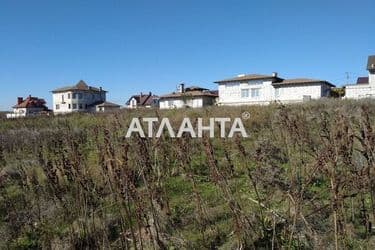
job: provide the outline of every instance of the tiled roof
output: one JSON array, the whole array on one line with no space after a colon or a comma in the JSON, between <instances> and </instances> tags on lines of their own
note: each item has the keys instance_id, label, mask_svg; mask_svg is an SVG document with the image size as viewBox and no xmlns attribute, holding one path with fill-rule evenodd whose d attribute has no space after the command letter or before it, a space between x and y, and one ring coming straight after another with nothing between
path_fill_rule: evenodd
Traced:
<instances>
[{"instance_id":1,"label":"tiled roof","mask_svg":"<svg viewBox=\"0 0 375 250\"><path fill-rule=\"evenodd\" d=\"M358 77L357 80L357 84L368 84L369 82L369 78L367 77Z\"/></svg>"},{"instance_id":2,"label":"tiled roof","mask_svg":"<svg viewBox=\"0 0 375 250\"><path fill-rule=\"evenodd\" d=\"M172 98L189 97L194 97L205 96L214 98L218 97L218 93L215 91L187 91L182 93L178 92L175 92L168 94L160 96L160 99Z\"/></svg>"},{"instance_id":3,"label":"tiled roof","mask_svg":"<svg viewBox=\"0 0 375 250\"><path fill-rule=\"evenodd\" d=\"M149 94L145 94L135 95L131 96L127 102L125 103L128 105L130 104L130 100L134 98L137 102L137 106L150 106L154 101L154 100L159 98L158 96L154 95L153 96L151 92L147 93Z\"/></svg>"},{"instance_id":4,"label":"tiled roof","mask_svg":"<svg viewBox=\"0 0 375 250\"><path fill-rule=\"evenodd\" d=\"M187 88L186 86L185 91L195 91L193 90L201 91L208 90L208 89L197 86L190 86L188 87Z\"/></svg>"},{"instance_id":5,"label":"tiled roof","mask_svg":"<svg viewBox=\"0 0 375 250\"><path fill-rule=\"evenodd\" d=\"M76 85L72 86L68 86L60 88L58 88L52 91L52 93L66 92L69 91L88 91L101 92L99 91L107 92L100 88L96 88L96 87L89 86L82 80L80 80Z\"/></svg>"},{"instance_id":6,"label":"tiled roof","mask_svg":"<svg viewBox=\"0 0 375 250\"><path fill-rule=\"evenodd\" d=\"M301 78L297 78L295 79L287 79L277 82L272 83L272 85L276 86L289 85L309 84L317 83L321 83L329 85L333 87L336 86L329 82L322 80L313 79Z\"/></svg>"},{"instance_id":7,"label":"tiled roof","mask_svg":"<svg viewBox=\"0 0 375 250\"><path fill-rule=\"evenodd\" d=\"M270 79L275 81L282 80L282 79L272 75L251 74L250 74L246 74L248 75L240 75L236 77L222 80L218 81L215 81L215 83L220 83L237 82L241 81L258 80L263 80Z\"/></svg>"},{"instance_id":8,"label":"tiled roof","mask_svg":"<svg viewBox=\"0 0 375 250\"><path fill-rule=\"evenodd\" d=\"M20 100L21 101L12 108L42 108L46 110L48 110L48 109L45 105L46 103L44 99L41 99L36 97L28 96L24 101L21 97Z\"/></svg>"}]
</instances>

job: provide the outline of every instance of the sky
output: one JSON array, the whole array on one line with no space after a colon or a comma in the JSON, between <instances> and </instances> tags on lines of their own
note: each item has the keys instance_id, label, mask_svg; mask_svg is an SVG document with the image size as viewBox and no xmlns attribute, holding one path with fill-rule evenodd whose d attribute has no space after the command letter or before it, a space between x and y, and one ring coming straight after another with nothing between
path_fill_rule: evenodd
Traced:
<instances>
[{"instance_id":1,"label":"sky","mask_svg":"<svg viewBox=\"0 0 375 250\"><path fill-rule=\"evenodd\" d=\"M163 94L175 91L177 85L184 81L186 85L197 85L213 89L218 87L212 82L245 73L270 74L275 71L283 78L303 77L327 80L339 86L354 81L359 76L367 76L366 65L368 55L375 54L375 0L346 1L342 0L316 0L312 1L296 0L264 0L260 1L240 0L146 0L121 1L37 0L0 0L0 110L10 110L17 97L31 95L46 99L51 108L52 95L50 91L57 88L76 84L81 79L93 86L101 86L108 91L107 100L123 105L131 95L151 91L156 94Z\"/></svg>"}]
</instances>

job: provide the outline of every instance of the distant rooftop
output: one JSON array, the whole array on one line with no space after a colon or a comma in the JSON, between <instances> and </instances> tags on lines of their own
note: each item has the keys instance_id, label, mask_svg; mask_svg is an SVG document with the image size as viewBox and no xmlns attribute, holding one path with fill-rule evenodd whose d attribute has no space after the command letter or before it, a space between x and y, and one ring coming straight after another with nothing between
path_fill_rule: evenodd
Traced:
<instances>
[{"instance_id":1,"label":"distant rooftop","mask_svg":"<svg viewBox=\"0 0 375 250\"><path fill-rule=\"evenodd\" d=\"M273 73L272 75L252 74L245 74L239 75L236 77L217 81L214 83L223 83L240 82L244 82L254 80L270 80L272 81L272 85L276 86L287 85L293 85L313 83L323 83L335 87L333 86L336 86L329 82L322 80L304 78L286 79L285 79L278 77L277 73Z\"/></svg>"},{"instance_id":2,"label":"distant rooftop","mask_svg":"<svg viewBox=\"0 0 375 250\"><path fill-rule=\"evenodd\" d=\"M211 91L205 88L203 88L196 86L189 86L191 87L186 87L184 90L184 92L172 92L172 93L160 96L160 99L172 98L187 97L199 97L203 96L215 98L218 97L218 92L216 91Z\"/></svg>"},{"instance_id":3,"label":"distant rooftop","mask_svg":"<svg viewBox=\"0 0 375 250\"><path fill-rule=\"evenodd\" d=\"M126 103L126 105L129 105L132 98L133 100L133 97L136 101L138 106L148 106L152 104L153 102L159 98L157 95L153 95L151 92L149 92L146 94L141 92L139 95L132 95L128 100Z\"/></svg>"},{"instance_id":4,"label":"distant rooftop","mask_svg":"<svg viewBox=\"0 0 375 250\"><path fill-rule=\"evenodd\" d=\"M358 77L357 80L357 84L368 84L369 82L369 78L367 77Z\"/></svg>"},{"instance_id":5,"label":"distant rooftop","mask_svg":"<svg viewBox=\"0 0 375 250\"><path fill-rule=\"evenodd\" d=\"M241 74L236 77L232 78L225 79L223 80L215 81L215 83L222 83L237 82L241 81L258 80L264 80L268 79L277 80L282 80L282 79L277 77L277 75L271 75L253 74Z\"/></svg>"},{"instance_id":6,"label":"distant rooftop","mask_svg":"<svg viewBox=\"0 0 375 250\"><path fill-rule=\"evenodd\" d=\"M103 92L107 92L100 88L96 88L96 87L89 86L82 80L80 80L76 85L72 86L68 86L60 88L58 88L52 91L52 93L57 93L71 91L86 91Z\"/></svg>"},{"instance_id":7,"label":"distant rooftop","mask_svg":"<svg viewBox=\"0 0 375 250\"><path fill-rule=\"evenodd\" d=\"M120 108L121 106L117 104L110 102L107 101L103 102L98 102L91 105L89 106L105 107L111 107Z\"/></svg>"},{"instance_id":8,"label":"distant rooftop","mask_svg":"<svg viewBox=\"0 0 375 250\"><path fill-rule=\"evenodd\" d=\"M279 82L275 82L271 84L275 86L285 85L289 85L306 84L321 83L329 85L333 87L335 87L336 86L327 81L315 79L301 78L296 78L294 79L286 79Z\"/></svg>"},{"instance_id":9,"label":"distant rooftop","mask_svg":"<svg viewBox=\"0 0 375 250\"><path fill-rule=\"evenodd\" d=\"M44 99L41 99L37 97L32 97L31 95L24 99L22 97L18 97L17 100L17 104L12 107L15 108L42 108L46 110L48 109L45 105L46 103Z\"/></svg>"}]
</instances>

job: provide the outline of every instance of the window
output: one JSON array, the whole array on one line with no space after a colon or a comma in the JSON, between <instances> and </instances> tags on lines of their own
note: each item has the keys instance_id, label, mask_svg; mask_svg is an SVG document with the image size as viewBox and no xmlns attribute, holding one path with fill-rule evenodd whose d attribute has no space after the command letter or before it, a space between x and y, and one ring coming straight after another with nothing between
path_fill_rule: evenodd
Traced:
<instances>
[{"instance_id":1,"label":"window","mask_svg":"<svg viewBox=\"0 0 375 250\"><path fill-rule=\"evenodd\" d=\"M92 95L92 99L95 99L95 95L93 93Z\"/></svg>"},{"instance_id":2,"label":"window","mask_svg":"<svg viewBox=\"0 0 375 250\"><path fill-rule=\"evenodd\" d=\"M73 99L76 99L77 97L77 93L73 93Z\"/></svg>"},{"instance_id":3,"label":"window","mask_svg":"<svg viewBox=\"0 0 375 250\"><path fill-rule=\"evenodd\" d=\"M249 96L249 89L241 89L241 98L248 98Z\"/></svg>"},{"instance_id":4,"label":"window","mask_svg":"<svg viewBox=\"0 0 375 250\"><path fill-rule=\"evenodd\" d=\"M71 95L72 94L68 93L68 99L71 99Z\"/></svg>"},{"instance_id":5,"label":"window","mask_svg":"<svg viewBox=\"0 0 375 250\"><path fill-rule=\"evenodd\" d=\"M77 104L73 104L73 109L77 109Z\"/></svg>"},{"instance_id":6,"label":"window","mask_svg":"<svg viewBox=\"0 0 375 250\"><path fill-rule=\"evenodd\" d=\"M83 109L83 105L81 104L79 104L79 109Z\"/></svg>"},{"instance_id":7,"label":"window","mask_svg":"<svg viewBox=\"0 0 375 250\"><path fill-rule=\"evenodd\" d=\"M83 94L82 93L78 93L78 99L82 99L83 98Z\"/></svg>"},{"instance_id":8,"label":"window","mask_svg":"<svg viewBox=\"0 0 375 250\"><path fill-rule=\"evenodd\" d=\"M259 97L260 93L260 90L258 89L251 89L251 97L254 98Z\"/></svg>"},{"instance_id":9,"label":"window","mask_svg":"<svg viewBox=\"0 0 375 250\"><path fill-rule=\"evenodd\" d=\"M68 109L71 109L71 104L68 104Z\"/></svg>"},{"instance_id":10,"label":"window","mask_svg":"<svg viewBox=\"0 0 375 250\"><path fill-rule=\"evenodd\" d=\"M64 103L64 94L61 95L62 99L62 103Z\"/></svg>"},{"instance_id":11,"label":"window","mask_svg":"<svg viewBox=\"0 0 375 250\"><path fill-rule=\"evenodd\" d=\"M168 106L171 107L175 106L174 105L174 104L173 100L169 100L168 102Z\"/></svg>"},{"instance_id":12,"label":"window","mask_svg":"<svg viewBox=\"0 0 375 250\"><path fill-rule=\"evenodd\" d=\"M60 105L58 103L56 106L56 110L59 110L60 109Z\"/></svg>"}]
</instances>

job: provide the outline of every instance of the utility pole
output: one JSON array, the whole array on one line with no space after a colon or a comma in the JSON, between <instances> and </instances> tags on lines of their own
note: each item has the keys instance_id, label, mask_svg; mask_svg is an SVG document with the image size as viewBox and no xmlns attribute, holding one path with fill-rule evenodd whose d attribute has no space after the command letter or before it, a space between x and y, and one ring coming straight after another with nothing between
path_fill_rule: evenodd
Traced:
<instances>
[{"instance_id":1,"label":"utility pole","mask_svg":"<svg viewBox=\"0 0 375 250\"><path fill-rule=\"evenodd\" d=\"M349 80L350 76L349 77L349 72L345 72L346 76L346 84L348 85L349 84Z\"/></svg>"}]
</instances>

